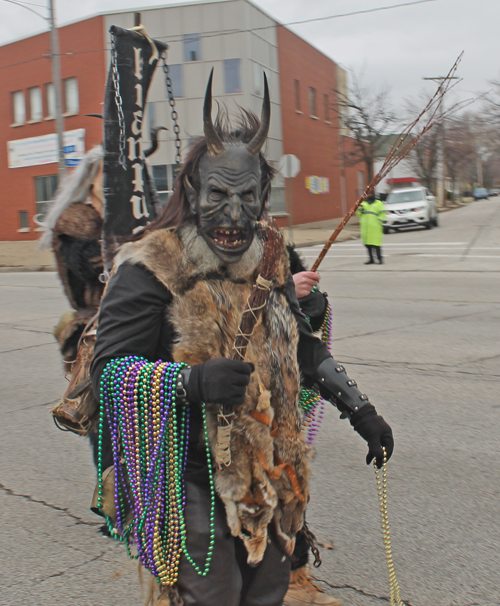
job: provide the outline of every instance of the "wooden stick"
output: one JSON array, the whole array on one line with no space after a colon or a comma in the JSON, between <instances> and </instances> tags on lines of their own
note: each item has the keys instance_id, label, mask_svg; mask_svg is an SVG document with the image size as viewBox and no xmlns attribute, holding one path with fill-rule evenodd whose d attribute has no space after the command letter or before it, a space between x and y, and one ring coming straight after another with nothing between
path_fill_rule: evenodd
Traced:
<instances>
[{"instance_id":1,"label":"wooden stick","mask_svg":"<svg viewBox=\"0 0 500 606\"><path fill-rule=\"evenodd\" d=\"M469 104L470 100L457 103L444 113L438 114L444 95L460 81L451 82L463 55L463 51L456 60L445 79L444 77L436 91L424 108L413 122L403 129L401 134L391 148L380 170L375 176L349 211L343 218L324 246L318 257L312 266L311 271L316 271L333 243L360 205L379 183L415 146L423 135L430 130L433 126L446 117ZM417 136L412 136L411 132L426 113L428 116L427 122Z\"/></svg>"}]
</instances>

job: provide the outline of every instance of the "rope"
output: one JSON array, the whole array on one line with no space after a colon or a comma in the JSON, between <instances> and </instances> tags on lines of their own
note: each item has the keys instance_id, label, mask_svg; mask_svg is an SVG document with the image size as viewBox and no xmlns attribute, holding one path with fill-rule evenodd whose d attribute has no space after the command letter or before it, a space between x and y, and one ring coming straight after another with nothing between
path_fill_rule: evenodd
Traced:
<instances>
[{"instance_id":1,"label":"rope","mask_svg":"<svg viewBox=\"0 0 500 606\"><path fill-rule=\"evenodd\" d=\"M221 418L225 423L224 425L219 422L217 430L217 438L214 456L216 463L219 467L224 466L229 466L232 461L230 444L231 440L231 433L233 425L232 418L235 414L225 415L221 412L217 415L220 422Z\"/></svg>"},{"instance_id":2,"label":"rope","mask_svg":"<svg viewBox=\"0 0 500 606\"><path fill-rule=\"evenodd\" d=\"M388 517L387 496L387 464L386 451L384 447L384 455L382 471L382 480L380 476L380 470L377 468L375 460L374 465L380 508L381 522L384 546L389 578L390 598L390 602L391 606L405 606L400 597L400 588L396 576L391 544L390 530Z\"/></svg>"},{"instance_id":3,"label":"rope","mask_svg":"<svg viewBox=\"0 0 500 606\"><path fill-rule=\"evenodd\" d=\"M239 325L233 348L239 355L240 359L244 359L244 355L242 355L241 350L245 351L251 336L252 336L253 330L249 333L245 333L242 331L243 319L246 314L251 313L256 323L258 319L256 312L265 308L267 304L267 299L259 306L251 307L249 303L251 295L248 296L245 308L242 314L242 320ZM272 286L272 281L266 279L259 274L256 280L255 286L261 290L265 290L270 291ZM242 339L243 343L237 344L240 339Z\"/></svg>"},{"instance_id":4,"label":"rope","mask_svg":"<svg viewBox=\"0 0 500 606\"><path fill-rule=\"evenodd\" d=\"M270 290L273 282L264 278L259 274L256 281L256 286L260 287L264 290Z\"/></svg>"}]
</instances>

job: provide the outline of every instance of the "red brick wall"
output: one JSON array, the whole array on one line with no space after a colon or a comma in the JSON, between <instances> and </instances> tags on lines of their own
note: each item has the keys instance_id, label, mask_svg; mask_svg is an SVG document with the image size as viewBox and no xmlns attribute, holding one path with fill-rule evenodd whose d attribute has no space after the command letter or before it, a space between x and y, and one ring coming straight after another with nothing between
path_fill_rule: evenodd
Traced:
<instances>
[{"instance_id":1,"label":"red brick wall","mask_svg":"<svg viewBox=\"0 0 500 606\"><path fill-rule=\"evenodd\" d=\"M293 224L299 224L327 220L343 216L342 207L339 152L338 116L332 106L335 102L336 76L336 65L333 61L289 30L282 26L277 26L283 139L284 154L295 154L301 160L301 171L293 180ZM310 175L329 178L329 193L313 194L306 187L305 178ZM348 167L346 171L346 179L347 207L351 203L354 185L357 181L357 171L363 167ZM316 119L311 117L309 98L310 86L316 90ZM300 112L296 108L294 79L299 81L300 95ZM325 119L324 94L328 95L330 106L328 120Z\"/></svg>"},{"instance_id":2,"label":"red brick wall","mask_svg":"<svg viewBox=\"0 0 500 606\"><path fill-rule=\"evenodd\" d=\"M52 80L50 53L50 42L49 33L45 33L0 47L0 70L2 85L0 92L0 180L3 185L0 200L0 240L36 240L40 234L36 232L33 218L36 213L34 177L57 174L58 164L8 169L7 141L43 135L55 132L56 127L55 120L43 120L38 123L12 127L11 91L24 90L28 109L28 87L41 86L45 113L44 85ZM100 102L103 98L107 67L105 63L103 25L102 17L97 17L63 27L59 29L60 41L62 78L77 77L79 90L79 114L64 119L64 130L86 128L85 142L87 150L100 142L102 137L102 120L86 117L85 113L102 113ZM20 209L28 211L31 232L18 233Z\"/></svg>"},{"instance_id":3,"label":"red brick wall","mask_svg":"<svg viewBox=\"0 0 500 606\"><path fill-rule=\"evenodd\" d=\"M280 77L283 140L284 154L295 154L301 162L301 171L293 180L293 224L300 224L330 219L341 215L340 174L338 159L338 135L335 113L330 109L329 124L325 119L323 94L329 94L330 104L334 98L333 90L336 86L336 64L306 42L284 27L278 25L278 50ZM309 175L329 178L330 192L326 194L314 194L306 189L305 178ZM317 119L311 118L309 99L309 87L316 89L316 111ZM299 80L300 98L300 114L296 109L294 80Z\"/></svg>"}]
</instances>

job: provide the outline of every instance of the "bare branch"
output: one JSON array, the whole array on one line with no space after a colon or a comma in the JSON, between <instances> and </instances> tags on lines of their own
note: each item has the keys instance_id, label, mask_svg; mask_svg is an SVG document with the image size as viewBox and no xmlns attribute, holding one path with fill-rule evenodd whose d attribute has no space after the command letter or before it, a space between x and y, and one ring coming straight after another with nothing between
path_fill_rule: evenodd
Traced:
<instances>
[{"instance_id":1,"label":"bare branch","mask_svg":"<svg viewBox=\"0 0 500 606\"><path fill-rule=\"evenodd\" d=\"M463 55L463 51L456 60L446 77L443 78L434 94L412 123L406 126L396 140L388 154L379 172L372 179L354 205L341 221L339 225L330 237L310 271L316 271L331 246L339 234L356 211L361 203L375 188L378 184L416 145L421 138L426 133L442 119L465 106L465 102L457 103L445 112L440 111L445 95L460 81L452 80ZM418 135L412 135L423 117L427 118Z\"/></svg>"}]
</instances>

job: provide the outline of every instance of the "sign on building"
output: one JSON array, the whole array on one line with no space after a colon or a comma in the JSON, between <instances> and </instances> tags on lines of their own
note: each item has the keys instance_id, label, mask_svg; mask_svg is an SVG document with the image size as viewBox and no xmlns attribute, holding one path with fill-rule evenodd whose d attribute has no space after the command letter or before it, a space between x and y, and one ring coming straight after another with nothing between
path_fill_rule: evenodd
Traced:
<instances>
[{"instance_id":1,"label":"sign on building","mask_svg":"<svg viewBox=\"0 0 500 606\"><path fill-rule=\"evenodd\" d=\"M325 177L315 176L310 175L305 177L305 186L311 193L316 194L324 194L329 193L329 178Z\"/></svg>"},{"instance_id":2,"label":"sign on building","mask_svg":"<svg viewBox=\"0 0 500 606\"><path fill-rule=\"evenodd\" d=\"M8 152L8 164L9 168L15 168L49 164L58 162L57 133L40 136L16 140L7 142ZM66 166L70 167L77 166L80 161L85 154L85 129L77 129L70 131L65 131L63 137Z\"/></svg>"}]
</instances>

